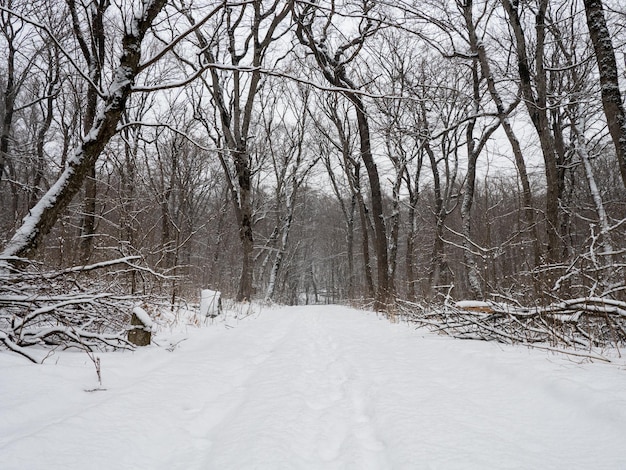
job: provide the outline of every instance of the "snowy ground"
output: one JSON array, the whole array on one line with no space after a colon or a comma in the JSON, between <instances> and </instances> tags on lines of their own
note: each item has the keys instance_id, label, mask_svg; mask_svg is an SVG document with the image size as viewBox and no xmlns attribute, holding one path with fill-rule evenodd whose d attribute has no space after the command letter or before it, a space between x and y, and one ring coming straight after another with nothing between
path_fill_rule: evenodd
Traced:
<instances>
[{"instance_id":1,"label":"snowy ground","mask_svg":"<svg viewBox=\"0 0 626 470\"><path fill-rule=\"evenodd\" d=\"M32 365L16 355L0 352L0 467L4 469L164 469L266 469L626 469L626 362L583 363L542 351L449 339L343 307L318 306L265 310L244 320L227 319L208 326L156 337L163 347L152 346L136 352L101 354L104 391L85 391L98 387L94 366L84 353L60 353L49 358L43 366ZM167 345L185 338L170 352Z\"/></svg>"}]
</instances>

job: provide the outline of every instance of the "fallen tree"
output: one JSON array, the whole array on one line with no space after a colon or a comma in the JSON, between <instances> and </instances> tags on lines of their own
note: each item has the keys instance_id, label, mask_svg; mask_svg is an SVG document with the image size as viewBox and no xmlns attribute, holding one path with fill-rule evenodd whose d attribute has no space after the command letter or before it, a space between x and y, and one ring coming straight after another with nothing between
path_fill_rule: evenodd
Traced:
<instances>
[{"instance_id":1,"label":"fallen tree","mask_svg":"<svg viewBox=\"0 0 626 470\"><path fill-rule=\"evenodd\" d=\"M598 297L582 297L553 303L546 306L526 307L494 302L447 302L441 306L426 306L406 301L398 301L396 315L402 319L439 333L462 339L493 341L509 344L520 344L603 360L609 360L601 354L605 349L614 349L619 353L619 348L626 346L626 302Z\"/></svg>"},{"instance_id":2,"label":"fallen tree","mask_svg":"<svg viewBox=\"0 0 626 470\"><path fill-rule=\"evenodd\" d=\"M135 263L139 257L125 257L110 261L56 271L43 271L36 263L24 261L20 268L0 274L0 342L7 348L37 363L41 362L51 348L75 348L87 351L114 349L131 349L135 347L127 340L130 316L141 296L124 294L126 290L117 280L120 273L119 266L125 271L139 269ZM26 349L33 346L45 347L43 357L32 349ZM99 275L93 275L96 270Z\"/></svg>"}]
</instances>

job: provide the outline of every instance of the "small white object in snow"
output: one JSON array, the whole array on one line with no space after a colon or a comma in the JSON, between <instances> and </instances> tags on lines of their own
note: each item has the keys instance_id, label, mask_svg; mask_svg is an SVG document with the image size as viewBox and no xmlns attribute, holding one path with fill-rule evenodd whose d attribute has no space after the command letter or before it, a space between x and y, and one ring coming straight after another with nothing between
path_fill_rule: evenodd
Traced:
<instances>
[{"instance_id":1,"label":"small white object in snow","mask_svg":"<svg viewBox=\"0 0 626 470\"><path fill-rule=\"evenodd\" d=\"M201 293L200 312L201 316L208 317L215 317L221 313L221 292L208 289L203 289Z\"/></svg>"}]
</instances>

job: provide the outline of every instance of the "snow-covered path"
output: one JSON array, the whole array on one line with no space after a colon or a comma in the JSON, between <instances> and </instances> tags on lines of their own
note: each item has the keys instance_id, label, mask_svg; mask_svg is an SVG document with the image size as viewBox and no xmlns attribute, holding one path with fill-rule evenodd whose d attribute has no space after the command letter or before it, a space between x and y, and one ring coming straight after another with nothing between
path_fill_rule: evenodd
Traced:
<instances>
[{"instance_id":1,"label":"snow-covered path","mask_svg":"<svg viewBox=\"0 0 626 470\"><path fill-rule=\"evenodd\" d=\"M64 353L49 359L45 366L34 366L13 355L0 353L0 469L269 469L626 469L626 369L623 364L580 364L562 357L520 348L503 348L495 344L450 340L343 307L316 306L262 311L258 317L186 331L186 339L172 352L154 346L134 353L101 354L104 391L85 392L95 386L95 370L84 353Z\"/></svg>"}]
</instances>

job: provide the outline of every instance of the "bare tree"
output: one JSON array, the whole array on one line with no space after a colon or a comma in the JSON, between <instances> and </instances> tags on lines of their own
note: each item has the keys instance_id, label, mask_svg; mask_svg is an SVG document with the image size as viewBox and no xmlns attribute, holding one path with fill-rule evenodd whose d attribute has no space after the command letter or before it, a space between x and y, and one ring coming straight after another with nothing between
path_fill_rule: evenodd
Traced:
<instances>
[{"instance_id":1,"label":"bare tree","mask_svg":"<svg viewBox=\"0 0 626 470\"><path fill-rule=\"evenodd\" d=\"M88 79L84 111L82 115L83 132L86 136L94 124L96 116L105 58L106 36L104 21L106 12L110 5L110 0L93 0L87 5L82 3L78 5L76 0L66 0L71 16L74 35L77 41L88 70ZM96 197L97 193L96 176L96 161L94 160L88 169L84 185L85 192L84 209L81 231L81 261L86 264L90 259L94 241L96 217Z\"/></svg>"},{"instance_id":2,"label":"bare tree","mask_svg":"<svg viewBox=\"0 0 626 470\"><path fill-rule=\"evenodd\" d=\"M539 266L541 253L530 184L526 164L519 140L513 129L510 119L509 114L517 106L517 100L512 102L506 107L502 96L497 87L497 83L490 62L485 45L485 38L479 38L476 29L476 24L473 18L473 2L469 0L463 5L470 46L478 59L482 75L486 81L487 87L503 129L511 146L518 175L522 188L523 212L526 223L526 227L533 247L533 253L534 267ZM481 19L486 15L480 15Z\"/></svg>"},{"instance_id":3,"label":"bare tree","mask_svg":"<svg viewBox=\"0 0 626 470\"><path fill-rule=\"evenodd\" d=\"M340 107L340 101L336 95L327 98L321 106L323 111L327 118L332 124L333 131L326 129L323 122L316 119L316 125L322 140L319 144L323 162L327 170L332 189L340 204L346 226L347 234L346 238L348 259L349 283L349 292L354 287L353 283L356 273L353 256L355 231L355 210L358 210L359 221L361 232L361 254L363 262L363 273L365 284L365 294L367 298L374 298L375 290L371 266L370 245L371 221L367 204L363 193L361 171L361 160L355 157L354 129L347 109ZM345 177L345 183L341 185L336 169L337 165ZM346 186L348 193L348 201L344 201L342 186Z\"/></svg>"},{"instance_id":4,"label":"bare tree","mask_svg":"<svg viewBox=\"0 0 626 470\"><path fill-rule=\"evenodd\" d=\"M251 133L257 96L262 86L262 70L273 43L285 33L281 26L289 12L289 5L279 0L268 2L256 0L252 2L226 8L221 19L222 37L205 35L200 29L196 30L196 36L203 55L203 65L210 69L209 81L205 83L211 94L214 104L218 111L220 124L216 130L221 134L232 163L232 168L224 162L225 175L230 182L229 186L239 227L242 267L237 300L252 299L253 289L253 254L254 248L252 186L253 170L250 158ZM230 63L221 73L217 62L222 58ZM190 23L196 23L191 13L183 4L183 10ZM226 49L225 57L217 57L222 48ZM243 63L250 60L246 71Z\"/></svg>"},{"instance_id":5,"label":"bare tree","mask_svg":"<svg viewBox=\"0 0 626 470\"><path fill-rule=\"evenodd\" d=\"M325 78L331 85L340 89L342 94L353 104L356 113L360 139L360 153L369 177L373 221L375 232L375 242L377 261L378 284L376 294L375 309L379 310L384 309L393 294L390 290L387 236L383 211L383 201L378 170L372 152L371 140L368 116L365 105L355 82L348 76L347 67L356 57L362 48L367 38L377 31L377 23L371 16L373 4L366 0L361 4L362 14L358 16L359 25L355 37L336 47L334 53L329 50L328 34L335 18L334 4L330 11L319 11L314 4L294 2L294 18L296 22L296 34L301 44L308 48ZM316 22L321 22L321 33L317 34L313 27ZM320 21L320 13L326 17Z\"/></svg>"},{"instance_id":6,"label":"bare tree","mask_svg":"<svg viewBox=\"0 0 626 470\"><path fill-rule=\"evenodd\" d=\"M65 170L56 182L31 210L21 226L13 236L2 252L2 258L22 257L32 254L43 238L52 228L60 215L80 189L91 168L110 139L116 132L136 75L142 70L141 58L142 42L152 23L165 4L165 0L148 0L134 16L125 30L119 62L115 70L112 82L106 94L102 111L97 115L91 128L68 162ZM3 8L1 9L8 14L13 14L12 10Z\"/></svg>"},{"instance_id":7,"label":"bare tree","mask_svg":"<svg viewBox=\"0 0 626 470\"><path fill-rule=\"evenodd\" d=\"M555 150L555 140L551 130L548 114L548 93L547 76L544 61L546 34L546 14L548 6L548 0L537 0L537 7L534 13L536 37L536 43L534 51L534 70L531 65L526 36L520 12L521 6L517 1L501 0L507 14L514 37L517 63L521 89L526 107L539 139L543 157L546 180L546 207L545 211L547 240L546 261L550 264L561 260L562 254L562 242L559 236L559 203L560 195L559 172L557 166L558 157Z\"/></svg>"},{"instance_id":8,"label":"bare tree","mask_svg":"<svg viewBox=\"0 0 626 470\"><path fill-rule=\"evenodd\" d=\"M482 131L478 138L475 134L479 117L482 111L482 83L485 78L485 74L481 72L480 60L478 51L479 41L476 36L472 0L468 0L464 3L458 2L464 17L467 30L470 50L473 55L470 66L472 81L472 103L471 114L467 121L466 134L466 143L468 164L464 192L462 199L460 210L462 222L462 231L465 263L467 267L470 292L474 298L483 298L483 289L475 253L475 246L472 242L472 208L474 200L477 166L478 159L491 136L499 127L503 120L507 119L509 114L517 103L507 110L498 109L499 119L494 123L487 125ZM479 12L479 16L483 16L485 12ZM483 61L486 65L486 56Z\"/></svg>"},{"instance_id":9,"label":"bare tree","mask_svg":"<svg viewBox=\"0 0 626 470\"><path fill-rule=\"evenodd\" d=\"M20 96L27 88L27 82L36 68L39 57L43 54L50 53L50 44L37 43L30 25L21 17L28 11L29 5L25 2L10 0L0 6L0 27L1 35L0 40L5 48L5 61L2 65L3 75L0 81L1 93L0 122L0 183L10 184L12 188L12 203L2 202L8 219L18 217L18 194L16 176L16 159L11 147L15 147L14 125L19 109L31 108L46 97L29 97L20 101Z\"/></svg>"},{"instance_id":10,"label":"bare tree","mask_svg":"<svg viewBox=\"0 0 626 470\"><path fill-rule=\"evenodd\" d=\"M307 137L309 130L308 113L302 113L294 124L288 124L284 110L278 124L283 130L286 138L281 144L279 149L270 148L277 184L283 191L277 191L277 200L284 202L284 212L279 219L278 228L280 240L271 269L265 296L266 303L272 301L276 290L278 277L287 249L289 237L292 230L292 226L299 193L310 171L317 162L319 157L307 161L308 154L307 149L309 141ZM309 97L310 91L305 89L297 96L285 87L274 87L275 90L287 96L288 102L283 104L285 110L297 115L299 109L308 108L310 103ZM276 133L271 127L266 125L266 130L270 147L274 147L271 135Z\"/></svg>"}]
</instances>

